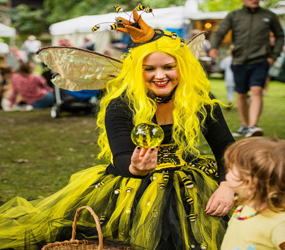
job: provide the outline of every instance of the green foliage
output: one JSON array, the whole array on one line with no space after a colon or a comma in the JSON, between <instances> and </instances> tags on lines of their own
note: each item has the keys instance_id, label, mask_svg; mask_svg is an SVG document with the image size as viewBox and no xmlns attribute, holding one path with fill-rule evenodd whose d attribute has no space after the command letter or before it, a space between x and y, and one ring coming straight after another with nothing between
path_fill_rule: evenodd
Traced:
<instances>
[{"instance_id":1,"label":"green foliage","mask_svg":"<svg viewBox=\"0 0 285 250\"><path fill-rule=\"evenodd\" d=\"M19 5L15 8L11 10L11 17L14 23L15 28L22 34L30 34L39 35L45 31L47 30L48 26L46 23L44 16L44 11L42 10L33 10L33 11L26 5L23 4Z\"/></svg>"},{"instance_id":2,"label":"green foliage","mask_svg":"<svg viewBox=\"0 0 285 250\"><path fill-rule=\"evenodd\" d=\"M36 110L29 112L16 111L14 112L8 112L0 111L0 128L1 132L0 149L0 203L8 200L16 196L27 198L47 197L66 185L71 174L98 164L103 164L105 160L99 160L96 158L99 151L97 144L99 130L96 130L96 117L89 115L75 114L64 112L61 113L59 118L53 120L50 116L50 110ZM278 82L270 82L269 95L264 97L264 108L260 119L259 126L265 130L265 136L271 136L285 139L285 132L284 128L285 118L285 107L284 102L285 84ZM235 102L231 110L222 107L225 118L231 131L235 131L240 126L240 122L236 105L236 95ZM227 99L225 85L223 79L211 79L211 92L220 100L224 103L227 103ZM201 142L199 148L202 154L213 154L205 139L201 136Z\"/></svg>"},{"instance_id":3,"label":"green foliage","mask_svg":"<svg viewBox=\"0 0 285 250\"><path fill-rule=\"evenodd\" d=\"M157 0L145 0L142 2L144 5L148 5L152 8L166 8L172 6L183 6L185 4L186 0L163 0L165 1Z\"/></svg>"},{"instance_id":4,"label":"green foliage","mask_svg":"<svg viewBox=\"0 0 285 250\"><path fill-rule=\"evenodd\" d=\"M27 35L31 34L38 35L48 30L48 26L54 23L85 15L94 15L115 12L114 6L117 5L121 6L126 11L130 11L136 7L139 3L143 3L144 5L148 5L153 8L163 8L175 5L183 5L186 0L167 0L163 1L157 0L147 0L143 1L139 0L110 0L106 1L98 0L83 0L79 1L75 0L64 1L52 0L44 0L44 10L32 10L26 5L22 4L17 7L10 10L10 15L13 21L15 27L21 35Z\"/></svg>"},{"instance_id":5,"label":"green foliage","mask_svg":"<svg viewBox=\"0 0 285 250\"><path fill-rule=\"evenodd\" d=\"M51 0L44 0L44 10L32 10L27 6L23 4L20 5L16 8L11 9L9 13L15 26L20 34L25 35L31 34L38 35L48 30L48 26L54 23L81 16L86 15L91 15L102 14L111 12L115 12L114 8L115 4L120 6L126 11L130 11L136 7L140 3L155 9L156 8L164 8L172 6L183 6L186 0L163 0L165 1L157 0L112 0L105 1L99 0L80 0L82 1L74 0L65 1ZM204 11L231 11L239 8L243 5L241 0L198 0L200 9ZM278 0L264 0L262 2L263 8L276 7Z\"/></svg>"},{"instance_id":6,"label":"green foliage","mask_svg":"<svg viewBox=\"0 0 285 250\"><path fill-rule=\"evenodd\" d=\"M241 0L198 0L199 6L200 9L204 11L230 11L241 8L243 4ZM279 0L263 0L265 1L260 1L260 5L265 8L272 8L277 7L277 2L278 4Z\"/></svg>"},{"instance_id":7,"label":"green foliage","mask_svg":"<svg viewBox=\"0 0 285 250\"><path fill-rule=\"evenodd\" d=\"M242 4L241 0L198 0L199 5L199 9L203 10L204 11L231 11L236 9L241 8Z\"/></svg>"},{"instance_id":8,"label":"green foliage","mask_svg":"<svg viewBox=\"0 0 285 250\"><path fill-rule=\"evenodd\" d=\"M130 11L136 7L140 3L141 3L147 6L148 5L152 8L163 8L168 7L174 5L184 5L185 0L163 0L165 1L157 0L143 0L145 1L137 0L110 0L106 1L98 0L83 0L79 1L75 0L64 1L52 0L44 0L44 10L50 14L47 17L47 23L53 23L77 17L85 15L90 15L103 14L113 12L115 12L114 6L118 5L124 9L124 11Z\"/></svg>"},{"instance_id":9,"label":"green foliage","mask_svg":"<svg viewBox=\"0 0 285 250\"><path fill-rule=\"evenodd\" d=\"M111 12L115 12L114 6L119 4L117 0L100 1L102 0L84 0L80 1L74 0L65 1L51 0L44 0L44 10L48 12L49 14L47 18L48 23L52 23L57 22L73 18L85 15L91 15L102 14ZM119 5L126 11L131 10L133 6L136 6L139 2L139 0L130 0L132 1L125 0L121 0Z\"/></svg>"},{"instance_id":10,"label":"green foliage","mask_svg":"<svg viewBox=\"0 0 285 250\"><path fill-rule=\"evenodd\" d=\"M262 7L267 8L276 8L278 4L279 0L266 0L262 1L263 3Z\"/></svg>"}]
</instances>

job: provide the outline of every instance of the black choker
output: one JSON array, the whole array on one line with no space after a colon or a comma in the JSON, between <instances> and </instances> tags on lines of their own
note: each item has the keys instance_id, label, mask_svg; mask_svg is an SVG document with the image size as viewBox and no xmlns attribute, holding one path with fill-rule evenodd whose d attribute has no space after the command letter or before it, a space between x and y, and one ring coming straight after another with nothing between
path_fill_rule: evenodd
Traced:
<instances>
[{"instance_id":1,"label":"black choker","mask_svg":"<svg viewBox=\"0 0 285 250\"><path fill-rule=\"evenodd\" d=\"M168 96L159 96L151 92L149 92L148 91L147 96L153 100L158 104L163 103L168 103L171 99L172 101L172 98L174 94L177 87L177 85Z\"/></svg>"}]
</instances>

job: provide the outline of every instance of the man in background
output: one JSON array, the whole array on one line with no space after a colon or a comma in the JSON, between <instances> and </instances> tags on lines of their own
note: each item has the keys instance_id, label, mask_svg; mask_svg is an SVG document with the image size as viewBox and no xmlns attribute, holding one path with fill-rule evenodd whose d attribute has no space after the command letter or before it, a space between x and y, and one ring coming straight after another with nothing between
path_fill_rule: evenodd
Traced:
<instances>
[{"instance_id":1,"label":"man in background","mask_svg":"<svg viewBox=\"0 0 285 250\"><path fill-rule=\"evenodd\" d=\"M277 16L271 11L264 9L259 6L259 0L242 0L244 5L241 9L230 12L220 24L217 30L214 34L211 40L212 48L208 55L214 59L218 58L218 48L228 31L232 29L232 38L234 47L233 52L233 59L232 68L236 85L237 99L237 106L241 123L241 127L232 135L236 137L243 136L247 137L263 135L263 130L257 126L262 109L263 103L263 94L262 90L264 86L268 72L269 67L271 67L282 50L284 42L284 34ZM275 46L271 51L270 46L270 32L274 33L275 41ZM251 99L248 98L248 91L251 91Z\"/></svg>"},{"instance_id":2,"label":"man in background","mask_svg":"<svg viewBox=\"0 0 285 250\"><path fill-rule=\"evenodd\" d=\"M41 42L39 40L38 41L34 35L30 35L26 41L23 44L21 49L26 53L27 59L30 62L37 62L37 60L35 58L35 54L41 47ZM22 60L25 61L27 60Z\"/></svg>"}]
</instances>

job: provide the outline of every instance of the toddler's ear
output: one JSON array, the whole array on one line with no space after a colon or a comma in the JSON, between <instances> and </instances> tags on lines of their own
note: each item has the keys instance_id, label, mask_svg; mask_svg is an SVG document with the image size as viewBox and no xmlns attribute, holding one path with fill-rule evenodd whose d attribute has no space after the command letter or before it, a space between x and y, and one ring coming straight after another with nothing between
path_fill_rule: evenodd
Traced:
<instances>
[{"instance_id":1,"label":"toddler's ear","mask_svg":"<svg viewBox=\"0 0 285 250\"><path fill-rule=\"evenodd\" d=\"M247 176L249 177L246 177L246 179L249 185L254 187L255 186L256 186L258 182L258 178L257 177L253 177L253 179L251 176Z\"/></svg>"}]
</instances>

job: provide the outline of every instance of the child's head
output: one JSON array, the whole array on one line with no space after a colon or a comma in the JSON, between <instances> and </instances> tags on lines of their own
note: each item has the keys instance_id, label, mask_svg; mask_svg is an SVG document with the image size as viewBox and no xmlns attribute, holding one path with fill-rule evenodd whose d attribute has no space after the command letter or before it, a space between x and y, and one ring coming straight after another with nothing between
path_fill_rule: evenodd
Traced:
<instances>
[{"instance_id":1,"label":"child's head","mask_svg":"<svg viewBox=\"0 0 285 250\"><path fill-rule=\"evenodd\" d=\"M277 212L280 211L285 211L285 141L272 138L258 137L249 138L243 139L231 145L226 151L224 155L224 160L227 171L226 179L230 185L238 195L237 201L238 205L252 204L255 209L259 210L265 203L269 209Z\"/></svg>"}]
</instances>

